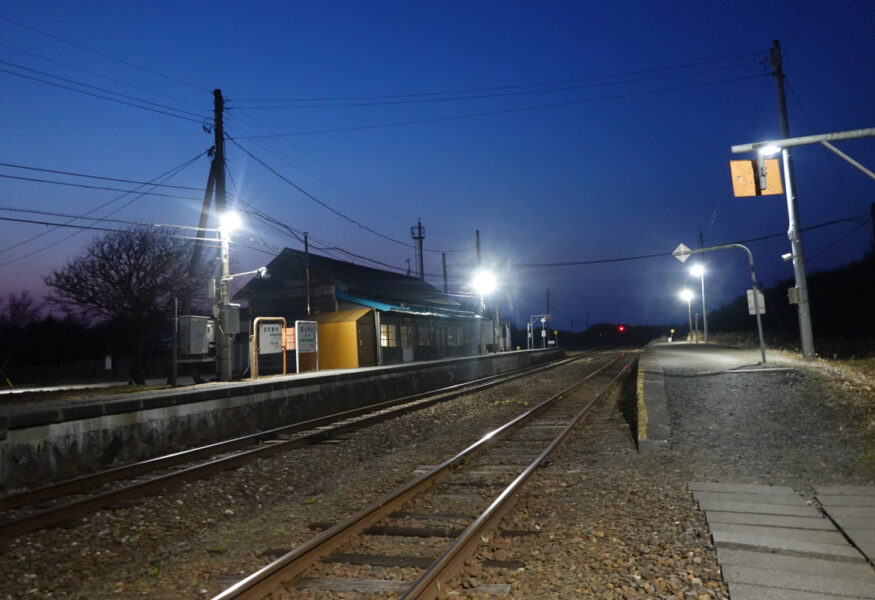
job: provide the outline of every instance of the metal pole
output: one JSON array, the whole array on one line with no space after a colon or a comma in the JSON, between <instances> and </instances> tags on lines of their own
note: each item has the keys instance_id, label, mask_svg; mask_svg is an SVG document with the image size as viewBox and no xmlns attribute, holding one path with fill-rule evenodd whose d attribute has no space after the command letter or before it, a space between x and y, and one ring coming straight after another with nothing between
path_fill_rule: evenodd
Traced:
<instances>
[{"instance_id":1,"label":"metal pole","mask_svg":"<svg viewBox=\"0 0 875 600\"><path fill-rule=\"evenodd\" d=\"M733 248L739 248L746 252L748 257L751 276L752 285L754 293L754 307L756 315L760 346L761 349L762 363L766 365L766 358L764 338L759 308L759 304L757 292L758 291L755 274L754 262L752 254L748 248L741 244L729 244L720 246L692 249L682 254L693 254Z\"/></svg>"},{"instance_id":2,"label":"metal pole","mask_svg":"<svg viewBox=\"0 0 875 600\"><path fill-rule=\"evenodd\" d=\"M754 308L756 315L757 324L761 350L762 363L766 364L766 360L765 347L759 307L759 291L757 285L753 257L749 249L743 246L739 245L747 252L749 260L754 301Z\"/></svg>"},{"instance_id":3,"label":"metal pole","mask_svg":"<svg viewBox=\"0 0 875 600\"><path fill-rule=\"evenodd\" d=\"M789 224L788 235L790 239L798 301L797 305L803 358L807 360L813 360L815 355L803 251L799 224L797 203L790 151L785 147L782 152ZM790 137L784 86L784 75L779 40L774 40L770 55L771 63L775 71L782 137L786 139Z\"/></svg>"},{"instance_id":4,"label":"metal pole","mask_svg":"<svg viewBox=\"0 0 875 600\"><path fill-rule=\"evenodd\" d=\"M815 353L808 295L806 272L804 262L804 256L796 206L796 200L792 167L789 150L785 148L782 153L789 223L788 236L790 240L798 302L797 306L799 322L802 353L805 360L811 360L815 359Z\"/></svg>"},{"instance_id":5,"label":"metal pole","mask_svg":"<svg viewBox=\"0 0 875 600\"><path fill-rule=\"evenodd\" d=\"M172 331L171 342L172 346L171 355L171 367L169 379L169 383L171 387L176 387L178 384L178 323L179 319L178 298L174 297L173 303L174 307L174 312L172 322Z\"/></svg>"},{"instance_id":6,"label":"metal pole","mask_svg":"<svg viewBox=\"0 0 875 600\"><path fill-rule=\"evenodd\" d=\"M307 316L311 317L311 301L310 278L309 259L309 255L308 232L304 232L305 267L306 287L306 300Z\"/></svg>"},{"instance_id":7,"label":"metal pole","mask_svg":"<svg viewBox=\"0 0 875 600\"><path fill-rule=\"evenodd\" d=\"M705 295L704 272L704 268L701 277L701 285L702 303L703 319L704 341L707 344L709 340L709 333L707 315Z\"/></svg>"},{"instance_id":8,"label":"metal pole","mask_svg":"<svg viewBox=\"0 0 875 600\"><path fill-rule=\"evenodd\" d=\"M688 337L692 337L693 333L692 319L691 304L692 299L691 296L688 300Z\"/></svg>"},{"instance_id":9,"label":"metal pole","mask_svg":"<svg viewBox=\"0 0 875 600\"><path fill-rule=\"evenodd\" d=\"M225 231L220 232L221 240L221 273L219 281L219 292L218 305L219 309L218 320L218 353L219 371L218 375L220 381L230 381L232 377L231 336L225 332L226 308L230 302L229 293L230 270L229 263L229 256L230 234Z\"/></svg>"}]
</instances>

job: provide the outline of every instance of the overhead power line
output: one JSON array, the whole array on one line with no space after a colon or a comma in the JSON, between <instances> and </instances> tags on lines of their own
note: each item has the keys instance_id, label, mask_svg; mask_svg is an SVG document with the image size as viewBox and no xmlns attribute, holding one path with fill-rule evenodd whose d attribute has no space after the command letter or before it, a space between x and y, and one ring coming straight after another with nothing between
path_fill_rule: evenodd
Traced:
<instances>
[{"instance_id":1,"label":"overhead power line","mask_svg":"<svg viewBox=\"0 0 875 600\"><path fill-rule=\"evenodd\" d=\"M606 74L593 76L499 86L463 89L459 90L422 92L387 95L324 97L273 98L238 98L234 102L300 102L333 101L376 100L400 99L421 97L489 92L547 86L563 85L586 81L591 81L681 69L765 56L769 50L763 50L752 53L688 63L628 71L612 74Z\"/></svg>"},{"instance_id":2,"label":"overhead power line","mask_svg":"<svg viewBox=\"0 0 875 600\"><path fill-rule=\"evenodd\" d=\"M157 109L107 96L42 79L6 69L0 69L1 72L37 82L82 94L89 96L98 98L128 106L193 122L201 123L207 120L206 118L202 119L196 119L164 110Z\"/></svg>"},{"instance_id":3,"label":"overhead power line","mask_svg":"<svg viewBox=\"0 0 875 600\"><path fill-rule=\"evenodd\" d=\"M401 241L381 233L340 212L308 192L257 157L239 143L235 138L228 136L227 139L233 143L251 158L261 165L276 176L310 199L331 212L349 222L377 236L402 246L412 248L412 245Z\"/></svg>"},{"instance_id":4,"label":"overhead power line","mask_svg":"<svg viewBox=\"0 0 875 600\"><path fill-rule=\"evenodd\" d=\"M6 174L0 174L0 178L50 184L106 191L126 192L130 193L134 190L128 190L103 186L98 186L51 180L10 175ZM167 194L159 192L141 192L142 195L146 195L171 198L193 200L199 200L199 198L190 196L185 196L173 194ZM141 183L138 185L153 185L148 183Z\"/></svg>"},{"instance_id":5,"label":"overhead power line","mask_svg":"<svg viewBox=\"0 0 875 600\"><path fill-rule=\"evenodd\" d=\"M21 28L29 30L44 36L109 59L124 65L196 90L200 92L208 92L212 91L174 77L146 67L125 60L108 53L74 42L53 34L23 23L4 17L0 17L1 20Z\"/></svg>"},{"instance_id":6,"label":"overhead power line","mask_svg":"<svg viewBox=\"0 0 875 600\"><path fill-rule=\"evenodd\" d=\"M219 229L211 228L202 228L191 226L169 224L145 222L106 218L101 218L100 221L133 226L146 226L193 230L200 230L212 232L219 232ZM49 211L0 206L0 211L60 217L76 220L83 218L81 216Z\"/></svg>"},{"instance_id":7,"label":"overhead power line","mask_svg":"<svg viewBox=\"0 0 875 600\"><path fill-rule=\"evenodd\" d=\"M661 252L652 254L624 257L548 263L539 263L517 264L513 266L520 268L534 268L557 267L588 265L630 261L646 259L665 256L672 256L672 252ZM868 214L863 214L855 216L831 221L807 227L801 228L801 231L808 231L838 224L848 222L858 222L863 221L864 226L869 220ZM786 236L786 232L735 241L730 243L747 243Z\"/></svg>"},{"instance_id":8,"label":"overhead power line","mask_svg":"<svg viewBox=\"0 0 875 600\"><path fill-rule=\"evenodd\" d=\"M24 219L0 216L0 221L5 221L41 225L76 229L83 230L117 233L126 231L126 229L103 227L92 225L80 225L69 223L63 223L30 219ZM211 242L218 246L219 241L214 238L204 238L196 236L184 236L173 234L161 234L178 239L201 241L202 242ZM158 228L174 228L183 226L143 223L137 223L136 225ZM0 266L5 266L9 262L0 264Z\"/></svg>"},{"instance_id":9,"label":"overhead power line","mask_svg":"<svg viewBox=\"0 0 875 600\"><path fill-rule=\"evenodd\" d=\"M670 77L687 77L695 75L709 74L724 70L746 69L757 65L753 64L745 64L698 72L680 73L643 78L570 85L540 89L530 89L458 95L449 95L445 97L411 98L387 100L338 101L333 103L323 104L276 102L272 104L239 105L235 103L233 107L242 110L299 109L361 107L435 103L477 100L546 94L552 94L611 86L625 85L666 79Z\"/></svg>"},{"instance_id":10,"label":"overhead power line","mask_svg":"<svg viewBox=\"0 0 875 600\"><path fill-rule=\"evenodd\" d=\"M505 109L418 119L356 126L255 135L237 137L238 140L243 140L345 132L404 126L494 116L579 105L611 100L618 100L709 86L757 79L772 76L769 74L759 74L743 77L660 89L566 101L548 104L534 105Z\"/></svg>"},{"instance_id":11,"label":"overhead power line","mask_svg":"<svg viewBox=\"0 0 875 600\"><path fill-rule=\"evenodd\" d=\"M135 180L94 175L68 171L35 167L10 163L0 162L0 166L19 169L72 176L85 178L136 184L141 185L148 185L156 187L179 189L203 192L204 188L200 187L186 186L167 184L157 184L153 182L147 182Z\"/></svg>"},{"instance_id":12,"label":"overhead power line","mask_svg":"<svg viewBox=\"0 0 875 600\"><path fill-rule=\"evenodd\" d=\"M28 56L73 70L136 90L157 96L180 104L184 104L196 108L200 108L201 104L178 98L149 88L126 82L122 80L108 76L106 74L91 70L66 62L55 59L44 55L19 48L6 43L0 42L0 46Z\"/></svg>"},{"instance_id":13,"label":"overhead power line","mask_svg":"<svg viewBox=\"0 0 875 600\"><path fill-rule=\"evenodd\" d=\"M125 192L118 196L103 203L79 216L79 219L89 218L93 223L97 223L106 218L110 217L145 195L144 193L138 193L134 190ZM192 158L166 171L144 186L155 185L168 180L192 164L208 152L202 152ZM28 253L7 261L0 264L1 267L17 262L46 250L80 233L79 230L70 235L36 249ZM64 225L53 225L52 228L30 237L22 241L0 249L0 254L32 242L57 230ZM88 217L93 213L132 194L136 194L132 199L102 217ZM72 223L75 219L71 219L68 223Z\"/></svg>"}]
</instances>

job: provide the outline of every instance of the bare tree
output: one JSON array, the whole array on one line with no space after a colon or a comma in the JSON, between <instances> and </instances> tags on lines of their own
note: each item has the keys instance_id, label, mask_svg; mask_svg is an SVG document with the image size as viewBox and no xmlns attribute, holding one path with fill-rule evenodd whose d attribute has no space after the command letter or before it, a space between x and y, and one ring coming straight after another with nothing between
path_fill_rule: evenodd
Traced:
<instances>
[{"instance_id":1,"label":"bare tree","mask_svg":"<svg viewBox=\"0 0 875 600\"><path fill-rule=\"evenodd\" d=\"M174 296L179 296L191 289L205 289L206 272L190 276L188 272L191 249L189 244L182 240L161 234L150 228L139 227L133 229L109 233L92 241L86 248L83 254L43 279L53 291L49 301L73 308L88 317L112 321L136 342L130 378L137 383L144 383L144 352L147 340L166 324Z\"/></svg>"}]
</instances>

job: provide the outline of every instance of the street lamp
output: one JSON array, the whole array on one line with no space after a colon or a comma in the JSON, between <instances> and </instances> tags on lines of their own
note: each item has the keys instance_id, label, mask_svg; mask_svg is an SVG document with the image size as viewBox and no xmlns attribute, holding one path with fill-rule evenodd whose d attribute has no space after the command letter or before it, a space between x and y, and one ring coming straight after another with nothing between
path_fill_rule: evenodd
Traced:
<instances>
[{"instance_id":1,"label":"street lamp","mask_svg":"<svg viewBox=\"0 0 875 600\"><path fill-rule=\"evenodd\" d=\"M491 294L498 286L497 278L493 272L489 270L480 268L476 271L472 279L471 284L476 293L480 294L480 308L481 314L485 309L485 297ZM494 315L493 322L493 332L494 348L498 351L498 338L497 331L498 309L497 303L493 311ZM486 354L486 344L481 333L481 354Z\"/></svg>"},{"instance_id":2,"label":"street lamp","mask_svg":"<svg viewBox=\"0 0 875 600\"><path fill-rule=\"evenodd\" d=\"M687 302L688 306L688 327L689 335L692 335L692 318L691 303L694 296L694 291L687 289L683 289L679 294L680 299Z\"/></svg>"},{"instance_id":3,"label":"street lamp","mask_svg":"<svg viewBox=\"0 0 875 600\"><path fill-rule=\"evenodd\" d=\"M232 377L232 359L231 355L232 337L236 332L229 321L230 303L229 291L230 271L229 251L231 235L240 226L241 222L239 215L233 211L229 211L222 214L219 219L220 247L220 275L218 279L218 292L214 309L214 315L218 324L217 347L217 373L219 381L230 381Z\"/></svg>"},{"instance_id":4,"label":"street lamp","mask_svg":"<svg viewBox=\"0 0 875 600\"><path fill-rule=\"evenodd\" d=\"M706 270L703 263L698 263L690 266L690 273L692 276L699 277L701 282L702 307L704 338L704 342L708 344L709 338L709 333L707 316L705 294L704 275Z\"/></svg>"}]
</instances>

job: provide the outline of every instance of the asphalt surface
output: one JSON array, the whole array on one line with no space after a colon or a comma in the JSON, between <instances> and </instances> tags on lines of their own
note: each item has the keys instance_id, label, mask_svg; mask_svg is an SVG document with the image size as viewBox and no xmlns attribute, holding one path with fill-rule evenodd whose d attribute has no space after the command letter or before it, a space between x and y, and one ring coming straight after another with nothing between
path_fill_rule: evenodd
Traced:
<instances>
[{"instance_id":1,"label":"asphalt surface","mask_svg":"<svg viewBox=\"0 0 875 600\"><path fill-rule=\"evenodd\" d=\"M700 344L664 343L651 345L644 356L644 399L651 404L665 403L663 412L651 405L647 412L666 418L666 434L657 450L666 466L675 458L686 461L684 468L692 473L688 488L706 516L718 558L732 600L760 599L875 598L875 471L868 456L872 442L855 417L858 400L834 375L817 366L770 352L762 365L759 351ZM659 431L656 423L650 423L651 431Z\"/></svg>"}]
</instances>

